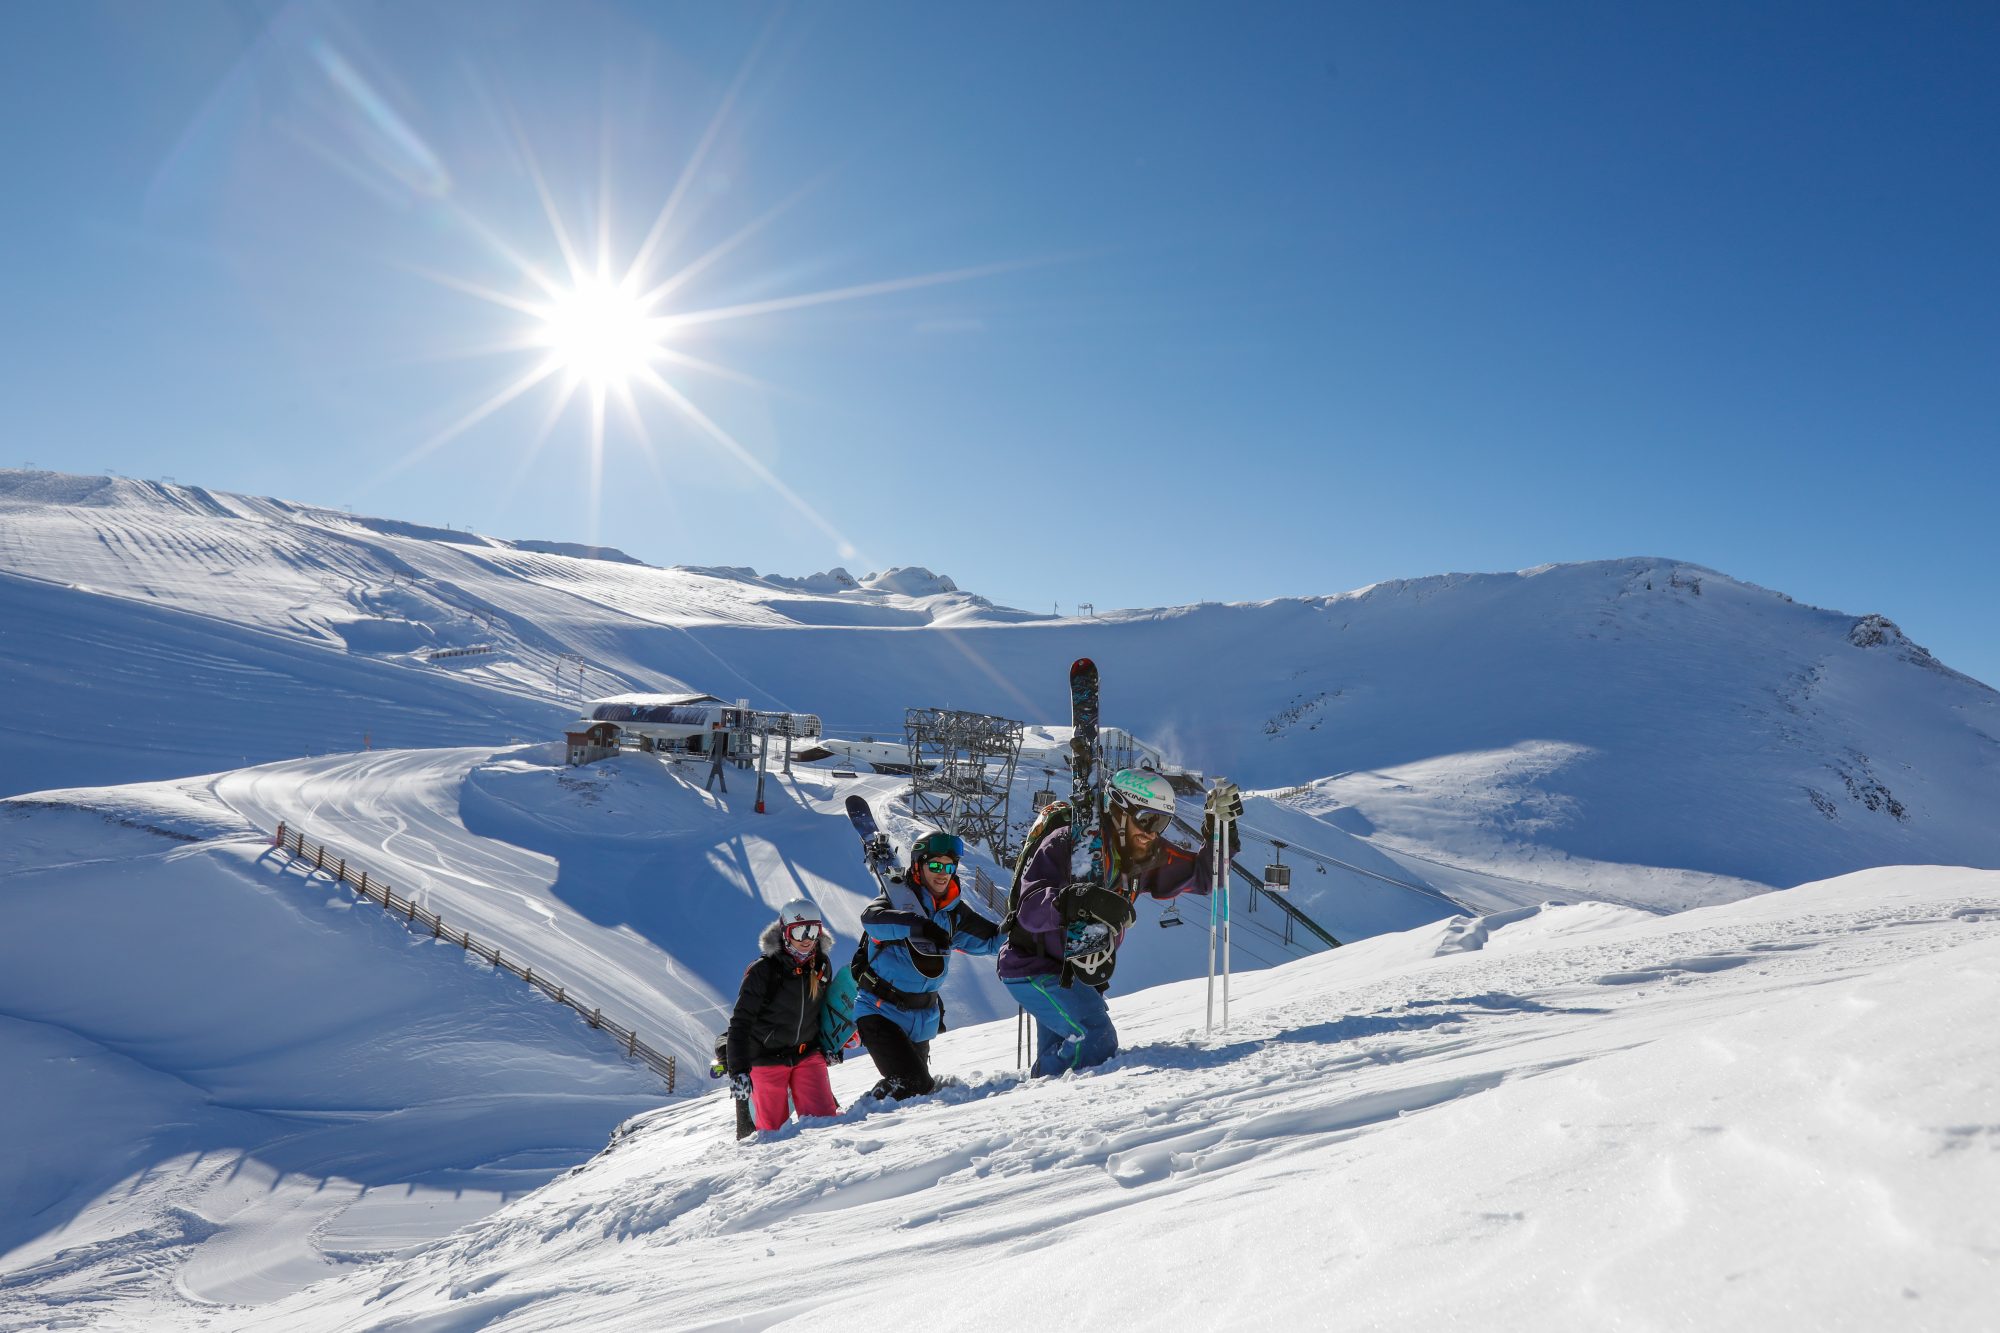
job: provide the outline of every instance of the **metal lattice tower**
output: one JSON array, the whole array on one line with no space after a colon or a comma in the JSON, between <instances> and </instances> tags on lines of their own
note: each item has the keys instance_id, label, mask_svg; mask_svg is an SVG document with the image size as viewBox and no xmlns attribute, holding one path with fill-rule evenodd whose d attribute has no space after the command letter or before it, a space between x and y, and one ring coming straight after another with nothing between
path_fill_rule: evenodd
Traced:
<instances>
[{"instance_id":1,"label":"metal lattice tower","mask_svg":"<svg viewBox=\"0 0 2000 1333\"><path fill-rule=\"evenodd\" d=\"M912 764L910 812L917 821L955 833L968 844L984 842L999 863L1010 860L1010 795L1022 740L1023 723L990 715L942 709L914 708L906 710L906 733Z\"/></svg>"}]
</instances>

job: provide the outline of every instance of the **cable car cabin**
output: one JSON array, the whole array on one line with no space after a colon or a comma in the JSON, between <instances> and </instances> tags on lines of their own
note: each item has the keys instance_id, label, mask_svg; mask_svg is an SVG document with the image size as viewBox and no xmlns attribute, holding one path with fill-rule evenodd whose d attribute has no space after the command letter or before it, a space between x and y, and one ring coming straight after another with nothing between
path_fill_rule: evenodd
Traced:
<instances>
[{"instance_id":1,"label":"cable car cabin","mask_svg":"<svg viewBox=\"0 0 2000 1333\"><path fill-rule=\"evenodd\" d=\"M1290 867L1282 864L1282 852L1287 844L1273 841L1275 861L1265 867L1262 886L1265 892L1273 894L1288 894L1291 886Z\"/></svg>"}]
</instances>

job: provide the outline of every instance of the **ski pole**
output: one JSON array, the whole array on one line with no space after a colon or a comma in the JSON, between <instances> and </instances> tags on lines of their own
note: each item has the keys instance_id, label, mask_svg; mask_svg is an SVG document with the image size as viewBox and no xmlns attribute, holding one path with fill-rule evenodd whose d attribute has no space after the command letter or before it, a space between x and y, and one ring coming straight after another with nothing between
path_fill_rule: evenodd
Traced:
<instances>
[{"instance_id":1,"label":"ski pole","mask_svg":"<svg viewBox=\"0 0 2000 1333\"><path fill-rule=\"evenodd\" d=\"M1214 1002L1217 932L1215 897L1215 884L1212 880L1208 904L1209 929L1205 1031L1212 1034L1214 1028ZM1219 872L1221 841L1221 832L1219 823L1211 818L1210 825L1218 840L1211 850L1212 868ZM1210 800L1211 813L1213 808L1213 796Z\"/></svg>"},{"instance_id":2,"label":"ski pole","mask_svg":"<svg viewBox=\"0 0 2000 1333\"><path fill-rule=\"evenodd\" d=\"M1210 929L1208 995L1208 1031L1213 1032L1214 986L1216 950L1216 897L1221 896L1223 988L1223 1028L1227 1030L1228 1016L1230 922L1229 909L1228 846L1229 832L1233 822L1238 789L1225 778L1218 777L1206 801L1208 820L1214 838L1211 889L1209 896Z\"/></svg>"}]
</instances>

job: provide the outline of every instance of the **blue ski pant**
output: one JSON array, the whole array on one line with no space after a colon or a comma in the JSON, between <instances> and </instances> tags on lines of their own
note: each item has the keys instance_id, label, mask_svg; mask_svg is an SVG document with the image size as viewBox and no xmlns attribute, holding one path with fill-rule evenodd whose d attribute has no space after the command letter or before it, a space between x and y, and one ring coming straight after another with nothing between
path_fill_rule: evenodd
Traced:
<instances>
[{"instance_id":1,"label":"blue ski pant","mask_svg":"<svg viewBox=\"0 0 2000 1333\"><path fill-rule=\"evenodd\" d=\"M1104 996L1093 987L1078 984L1060 985L1055 975L1004 981L1019 1005L1036 1019L1037 1053L1032 1069L1033 1076L1055 1076L1070 1070L1097 1066L1117 1053L1117 1036Z\"/></svg>"}]
</instances>

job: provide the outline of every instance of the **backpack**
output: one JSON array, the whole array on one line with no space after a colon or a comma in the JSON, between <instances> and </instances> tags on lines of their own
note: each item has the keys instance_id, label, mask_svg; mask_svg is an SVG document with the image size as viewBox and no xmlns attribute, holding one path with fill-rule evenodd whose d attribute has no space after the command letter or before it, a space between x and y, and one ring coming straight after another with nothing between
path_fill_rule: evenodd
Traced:
<instances>
[{"instance_id":1,"label":"backpack","mask_svg":"<svg viewBox=\"0 0 2000 1333\"><path fill-rule=\"evenodd\" d=\"M1073 819L1073 808L1069 800L1059 799L1052 801L1037 812L1014 864L1011 884L1002 928L1012 946L1029 953L1040 953L1040 944L1017 924L1022 882L1027 864L1036 850L1050 833L1070 826Z\"/></svg>"}]
</instances>

